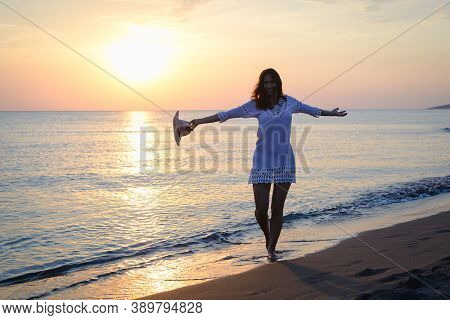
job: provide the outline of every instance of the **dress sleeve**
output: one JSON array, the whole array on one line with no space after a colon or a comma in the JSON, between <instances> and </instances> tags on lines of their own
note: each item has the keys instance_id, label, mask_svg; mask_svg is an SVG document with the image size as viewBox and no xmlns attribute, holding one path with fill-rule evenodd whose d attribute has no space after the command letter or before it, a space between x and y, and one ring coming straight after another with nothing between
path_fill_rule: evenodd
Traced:
<instances>
[{"instance_id":1,"label":"dress sleeve","mask_svg":"<svg viewBox=\"0 0 450 320\"><path fill-rule=\"evenodd\" d=\"M320 108L314 107L301 102L298 100L294 98L292 98L294 101L294 106L293 113L305 113L317 118L321 116L321 112Z\"/></svg>"},{"instance_id":2,"label":"dress sleeve","mask_svg":"<svg viewBox=\"0 0 450 320\"><path fill-rule=\"evenodd\" d=\"M251 100L240 106L234 108L227 111L223 111L218 113L218 116L221 124L222 123L233 118L249 118L254 116L254 102L255 101Z\"/></svg>"}]
</instances>

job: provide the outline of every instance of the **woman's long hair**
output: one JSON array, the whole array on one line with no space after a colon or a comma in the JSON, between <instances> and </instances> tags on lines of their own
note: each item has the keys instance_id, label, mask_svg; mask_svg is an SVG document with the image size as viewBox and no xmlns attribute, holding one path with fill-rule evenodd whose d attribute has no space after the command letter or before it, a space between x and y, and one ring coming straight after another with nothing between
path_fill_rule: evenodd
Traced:
<instances>
[{"instance_id":1,"label":"woman's long hair","mask_svg":"<svg viewBox=\"0 0 450 320\"><path fill-rule=\"evenodd\" d=\"M263 81L266 74L270 74L275 81L276 85L276 103L280 98L285 99L282 89L282 82L281 78L277 72L273 68L269 68L262 71L259 77L259 81L255 86L251 98L255 100L257 109L267 110L273 107L271 103L270 99L265 90Z\"/></svg>"}]
</instances>

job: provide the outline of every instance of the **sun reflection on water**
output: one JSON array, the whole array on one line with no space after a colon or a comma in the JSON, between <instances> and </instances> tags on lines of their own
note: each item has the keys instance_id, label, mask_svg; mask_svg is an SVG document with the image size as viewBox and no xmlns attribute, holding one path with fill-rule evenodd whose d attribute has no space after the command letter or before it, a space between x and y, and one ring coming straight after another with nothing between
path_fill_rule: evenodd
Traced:
<instances>
[{"instance_id":1,"label":"sun reflection on water","mask_svg":"<svg viewBox=\"0 0 450 320\"><path fill-rule=\"evenodd\" d=\"M141 160L141 128L150 126L150 120L149 113L145 111L133 111L126 114L127 119L126 120L127 126L124 128L126 133L125 137L124 146L124 151L122 155L123 159L122 158L123 168L122 173L127 174L139 174L140 170ZM146 137L147 144L153 139L148 133ZM149 157L148 153L146 156Z\"/></svg>"}]
</instances>

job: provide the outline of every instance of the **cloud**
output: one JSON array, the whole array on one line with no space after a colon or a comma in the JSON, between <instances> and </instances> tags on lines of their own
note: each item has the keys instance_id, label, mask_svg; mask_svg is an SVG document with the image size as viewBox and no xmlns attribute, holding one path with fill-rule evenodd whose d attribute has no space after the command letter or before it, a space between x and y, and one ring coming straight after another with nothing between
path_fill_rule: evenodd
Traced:
<instances>
[{"instance_id":1,"label":"cloud","mask_svg":"<svg viewBox=\"0 0 450 320\"><path fill-rule=\"evenodd\" d=\"M0 24L0 45L4 46L6 45L22 43L25 41L30 41L43 38L43 36L36 32L36 27L21 26L23 25L8 24L2 23L4 24Z\"/></svg>"},{"instance_id":2,"label":"cloud","mask_svg":"<svg viewBox=\"0 0 450 320\"><path fill-rule=\"evenodd\" d=\"M188 18L189 14L195 10L196 8L209 2L211 2L211 0L181 0L183 1L179 1L172 12L172 16L179 18L181 22L182 21L188 20Z\"/></svg>"},{"instance_id":3,"label":"cloud","mask_svg":"<svg viewBox=\"0 0 450 320\"><path fill-rule=\"evenodd\" d=\"M395 1L385 0L364 0L366 1L362 1L367 11L377 11L386 4L394 2Z\"/></svg>"},{"instance_id":4,"label":"cloud","mask_svg":"<svg viewBox=\"0 0 450 320\"><path fill-rule=\"evenodd\" d=\"M189 13L197 7L204 4L213 1L211 0L186 0L166 1L144 0L103 0L101 1L112 3L125 3L134 5L145 6L151 6L154 8L163 6L168 7L172 7L174 12L177 16Z\"/></svg>"},{"instance_id":5,"label":"cloud","mask_svg":"<svg viewBox=\"0 0 450 320\"><path fill-rule=\"evenodd\" d=\"M204 4L208 2L211 2L211 0L182 0L180 1L179 2L179 6L180 6L182 10L190 11L194 9L196 7L200 5Z\"/></svg>"},{"instance_id":6,"label":"cloud","mask_svg":"<svg viewBox=\"0 0 450 320\"><path fill-rule=\"evenodd\" d=\"M307 4L359 4L363 6L367 11L376 11L380 9L382 7L387 4L391 4L395 2L398 2L400 0L297 0L298 3Z\"/></svg>"},{"instance_id":7,"label":"cloud","mask_svg":"<svg viewBox=\"0 0 450 320\"><path fill-rule=\"evenodd\" d=\"M153 4L156 2L153 0L101 0L104 2L121 3L130 3L134 4L143 5Z\"/></svg>"},{"instance_id":8,"label":"cloud","mask_svg":"<svg viewBox=\"0 0 450 320\"><path fill-rule=\"evenodd\" d=\"M203 5L213 1L211 0L177 0L173 1L161 0L100 0L111 4L109 12L100 16L100 20L118 20L139 23L177 23L183 22L190 19L188 15Z\"/></svg>"},{"instance_id":9,"label":"cloud","mask_svg":"<svg viewBox=\"0 0 450 320\"><path fill-rule=\"evenodd\" d=\"M450 19L450 5L447 5L447 6L438 12L436 16L438 17L436 18L443 19Z\"/></svg>"}]
</instances>

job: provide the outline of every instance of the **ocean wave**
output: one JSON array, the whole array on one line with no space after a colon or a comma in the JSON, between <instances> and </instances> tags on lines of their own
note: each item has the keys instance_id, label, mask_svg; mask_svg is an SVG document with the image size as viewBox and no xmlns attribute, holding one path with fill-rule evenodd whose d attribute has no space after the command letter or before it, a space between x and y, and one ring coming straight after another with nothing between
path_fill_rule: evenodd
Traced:
<instances>
[{"instance_id":1,"label":"ocean wave","mask_svg":"<svg viewBox=\"0 0 450 320\"><path fill-rule=\"evenodd\" d=\"M67 189L69 186L71 192L92 190L111 190L124 189L131 186L136 187L143 186L147 186L155 181L175 180L180 179L180 173L151 173L132 175L105 175L89 172L77 174L49 175L23 176L0 179L0 187L2 192L10 191L14 191L18 189L31 188L41 189L46 188L53 188L58 187Z\"/></svg>"},{"instance_id":2,"label":"ocean wave","mask_svg":"<svg viewBox=\"0 0 450 320\"><path fill-rule=\"evenodd\" d=\"M157 261L175 257L174 256L194 253L190 250L182 252L168 255L161 256L155 259L152 259L144 263L140 263L126 267L117 269L113 271L108 272L99 274L91 278L75 282L68 285L54 288L48 291L43 292L26 298L27 300L31 300L40 299L47 297L59 292L73 288L79 287L85 285L91 284L98 281L115 276L120 275L132 270L136 269L140 269L144 268L153 263Z\"/></svg>"},{"instance_id":3,"label":"ocean wave","mask_svg":"<svg viewBox=\"0 0 450 320\"><path fill-rule=\"evenodd\" d=\"M221 230L205 230L198 234L174 239L163 240L156 242L142 242L114 250L107 250L91 258L87 258L82 261L72 261L65 259L42 265L24 267L19 270L9 270L9 275L5 278L0 280L1 287L35 281L67 274L96 266L100 266L127 259L146 256L150 257L146 265L152 261L151 257L159 254L163 259L170 255L188 254L217 248L223 245L241 245L245 234L258 230L257 225L252 217L247 219L224 226ZM340 218L351 217L366 214L373 208L385 205L404 202L445 193L450 191L450 175L442 177L431 177L409 182L392 185L362 193L353 200L336 204L332 206L303 212L292 212L285 215L284 219L285 223L293 223L297 221L307 219L320 222ZM21 238L16 240L8 239L8 244L29 240L25 238ZM123 272L129 269L125 269L106 274L100 278L114 275L118 272ZM49 295L42 292L43 296ZM10 273L22 273L14 275ZM143 266L138 264L138 268Z\"/></svg>"},{"instance_id":4,"label":"ocean wave","mask_svg":"<svg viewBox=\"0 0 450 320\"><path fill-rule=\"evenodd\" d=\"M366 214L370 209L386 205L410 201L436 195L450 191L450 175L442 177L430 177L411 182L401 183L366 192L361 194L354 200L337 204L326 208L317 209L302 213L300 212L295 212L285 215L285 222L291 222L303 219L317 219L323 221L328 221L336 217L355 216Z\"/></svg>"},{"instance_id":5,"label":"ocean wave","mask_svg":"<svg viewBox=\"0 0 450 320\"><path fill-rule=\"evenodd\" d=\"M197 235L175 239L164 240L157 243L143 242L115 250L108 250L96 255L94 258L88 258L83 261L71 261L66 259L40 265L21 268L20 270L10 270L9 273L20 272L23 274L6 278L0 280L0 287L25 283L64 275L89 268L103 265L122 260L139 257L152 255L161 252L167 252L171 255L176 254L180 254L180 249L189 248L193 248L183 254L197 252L208 247L224 244L240 244L232 241L230 239L243 231L235 229L234 231L207 231Z\"/></svg>"}]
</instances>

